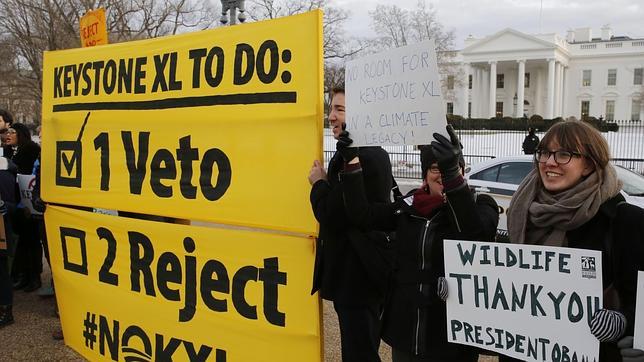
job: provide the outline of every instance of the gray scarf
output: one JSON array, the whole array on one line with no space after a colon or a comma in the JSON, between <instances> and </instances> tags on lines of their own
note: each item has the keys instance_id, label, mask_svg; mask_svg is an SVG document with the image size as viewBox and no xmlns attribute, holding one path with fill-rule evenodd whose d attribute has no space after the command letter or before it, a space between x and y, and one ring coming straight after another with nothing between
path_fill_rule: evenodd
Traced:
<instances>
[{"instance_id":1,"label":"gray scarf","mask_svg":"<svg viewBox=\"0 0 644 362\"><path fill-rule=\"evenodd\" d=\"M604 169L599 169L592 173L575 186L569 189L556 194L550 194L543 186L541 182L538 169L533 169L523 181L512 198L507 215L508 231L511 243L559 246L567 246L566 232L577 228L589 221L597 212L603 203L617 194L622 186L612 165L608 164Z\"/></svg>"}]
</instances>

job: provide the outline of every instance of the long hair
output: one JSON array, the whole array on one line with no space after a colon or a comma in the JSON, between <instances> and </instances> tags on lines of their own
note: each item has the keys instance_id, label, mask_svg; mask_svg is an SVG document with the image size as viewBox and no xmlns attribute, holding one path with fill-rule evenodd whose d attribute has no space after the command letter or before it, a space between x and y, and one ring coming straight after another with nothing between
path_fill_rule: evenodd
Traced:
<instances>
[{"instance_id":1,"label":"long hair","mask_svg":"<svg viewBox=\"0 0 644 362\"><path fill-rule=\"evenodd\" d=\"M28 127L25 125L21 123L13 123L10 128L15 130L16 132L17 140L17 144L19 147L31 142L33 142L31 139L31 133Z\"/></svg>"}]
</instances>

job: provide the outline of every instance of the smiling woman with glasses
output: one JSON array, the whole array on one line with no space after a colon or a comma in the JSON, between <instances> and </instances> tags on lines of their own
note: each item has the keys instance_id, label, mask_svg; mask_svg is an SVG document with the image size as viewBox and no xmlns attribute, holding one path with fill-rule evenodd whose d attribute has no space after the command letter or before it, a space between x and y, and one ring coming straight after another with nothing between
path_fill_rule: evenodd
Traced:
<instances>
[{"instance_id":1,"label":"smiling woman with glasses","mask_svg":"<svg viewBox=\"0 0 644 362\"><path fill-rule=\"evenodd\" d=\"M624 335L633 335L635 296L638 270L644 270L644 210L626 203L620 193L621 185L614 168L609 162L610 154L607 142L598 131L588 124L580 121L569 121L554 124L540 142L535 157L535 167L523 181L512 198L507 215L509 239L514 243L598 250L603 252L602 264L604 295L603 307L592 316L589 329L600 342L600 361L621 361L621 356L616 342ZM512 360L502 356L501 362Z\"/></svg>"}]
</instances>

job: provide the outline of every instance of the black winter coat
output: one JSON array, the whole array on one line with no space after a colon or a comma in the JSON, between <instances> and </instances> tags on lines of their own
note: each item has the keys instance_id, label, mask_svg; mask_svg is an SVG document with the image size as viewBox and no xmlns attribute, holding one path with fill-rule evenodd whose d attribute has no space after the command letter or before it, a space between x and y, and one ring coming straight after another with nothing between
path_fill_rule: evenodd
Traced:
<instances>
[{"instance_id":1,"label":"black winter coat","mask_svg":"<svg viewBox=\"0 0 644 362\"><path fill-rule=\"evenodd\" d=\"M493 241L498 223L498 206L492 198L486 195L480 195L476 199L466 186L447 194L448 203L435 212L430 219L420 216L411 205L413 195L392 203L373 205L368 205L364 197L362 172L344 174L343 181L347 211L354 222L365 227L386 231L396 230L395 250L396 262L393 289L385 308L382 339L393 347L413 355L441 360L464 360L476 356L477 352L472 348L447 342L446 304L438 298L436 291L437 278L444 275L443 239Z\"/></svg>"},{"instance_id":2,"label":"black winter coat","mask_svg":"<svg viewBox=\"0 0 644 362\"><path fill-rule=\"evenodd\" d=\"M315 217L320 224L320 229L317 245L312 294L319 290L322 298L346 305L362 306L382 304L388 284L388 276L391 272L392 254L388 234L381 232L363 231L351 225L344 209L342 188L339 179L344 162L337 152L330 161L328 169L328 181L321 180L313 185L310 195L310 199ZM389 202L392 183L391 166L388 154L380 147L361 147L359 157L368 179L366 186L368 202Z\"/></svg>"},{"instance_id":3,"label":"black winter coat","mask_svg":"<svg viewBox=\"0 0 644 362\"><path fill-rule=\"evenodd\" d=\"M40 154L40 146L33 141L29 140L29 141L19 147L16 153L11 146L5 146L3 152L4 150L4 157L5 157L13 161L13 162L18 168L18 174L24 174L31 175L33 172L33 167L35 162L38 158Z\"/></svg>"},{"instance_id":4,"label":"black winter coat","mask_svg":"<svg viewBox=\"0 0 644 362\"><path fill-rule=\"evenodd\" d=\"M604 294L604 308L616 310L624 314L627 320L626 335L633 335L634 329L636 293L638 270L644 270L644 209L625 203L623 195L619 194L601 205L599 210L595 216L579 228L567 232L568 247L602 251L602 262ZM602 343L600 350L600 361L620 361L621 357L615 343Z\"/></svg>"}]
</instances>

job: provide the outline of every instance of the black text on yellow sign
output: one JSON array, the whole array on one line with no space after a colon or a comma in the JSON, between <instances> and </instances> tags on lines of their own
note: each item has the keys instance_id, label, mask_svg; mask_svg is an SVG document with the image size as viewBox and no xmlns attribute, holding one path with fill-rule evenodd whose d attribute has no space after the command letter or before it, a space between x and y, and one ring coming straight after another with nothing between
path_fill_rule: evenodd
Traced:
<instances>
[{"instance_id":1,"label":"black text on yellow sign","mask_svg":"<svg viewBox=\"0 0 644 362\"><path fill-rule=\"evenodd\" d=\"M93 95L96 96L118 94L152 94L173 91L180 91L187 87L194 89L206 87L217 88L224 78L226 56L222 47L216 46L209 48L191 49L183 53L188 58L182 58L178 52L172 52L143 57L101 60L62 65L53 68L53 99ZM236 87L245 85L255 78L264 84L273 84L278 76L282 83L287 84L291 82L293 76L289 70L280 70L292 60L291 49L279 49L276 40L264 40L257 49L245 42L235 45L232 82ZM104 102L64 104L54 105L53 111L93 110L102 109L157 109L225 104L282 103L293 103L297 101L297 92L291 91L219 95L196 97L186 97L143 102ZM186 81L178 78L177 73L180 61L186 61L192 70L192 78ZM147 77L152 79L151 86L147 87Z\"/></svg>"},{"instance_id":2,"label":"black text on yellow sign","mask_svg":"<svg viewBox=\"0 0 644 362\"><path fill-rule=\"evenodd\" d=\"M313 235L318 231L308 201L309 185L305 177L313 160L321 157L322 103L321 12L312 12L292 17L157 39L45 53L43 63L43 166L43 197L47 202L119 210L187 219L291 231ZM293 141L286 141L285 130Z\"/></svg>"},{"instance_id":3,"label":"black text on yellow sign","mask_svg":"<svg viewBox=\"0 0 644 362\"><path fill-rule=\"evenodd\" d=\"M178 322L188 322L195 316L197 297L213 312L227 312L233 309L243 317L254 320L258 318L257 307L248 303L244 293L248 282L261 283L263 290L263 308L265 320L271 324L284 327L286 323L286 315L278 310L279 286L287 284L287 274L279 269L279 257L264 258L263 265L245 265L233 272L229 272L225 264L216 259L201 260L198 268L195 240L188 236L182 239L183 253L178 255L168 251L158 254L154 247L155 241L143 233L131 230L127 232L127 244L129 252L127 275L119 275L112 270L117 254L117 245L124 245L117 241L113 232L108 228L102 226L90 231L96 233L95 237L107 243L107 250L97 276L99 282L116 286L125 281L130 291L156 297L158 295L168 301L181 302L181 307L178 312ZM62 250L64 269L73 272L89 276L86 242L88 231L76 228L61 226L59 232ZM68 251L72 244L81 250L80 260L72 260Z\"/></svg>"},{"instance_id":4,"label":"black text on yellow sign","mask_svg":"<svg viewBox=\"0 0 644 362\"><path fill-rule=\"evenodd\" d=\"M310 294L310 272L313 262L313 245L310 239L298 237L229 229L218 229L153 222L98 214L50 205L45 214L47 231L56 246L51 248L51 260L61 311L61 318L66 342L90 360L123 360L133 348L143 352L147 360L164 360L168 356L176 360L259 361L292 360L291 355L303 360L316 360L320 357L319 332L319 300Z\"/></svg>"},{"instance_id":5,"label":"black text on yellow sign","mask_svg":"<svg viewBox=\"0 0 644 362\"><path fill-rule=\"evenodd\" d=\"M222 197L230 185L232 170L230 161L224 152L217 148L211 148L202 152L191 144L191 135L186 135L178 139L178 148L150 150L150 132L121 131L122 151L117 154L124 154L125 158L120 163L126 166L129 177L129 192L134 195L141 195L144 181L148 175L151 189L157 197L170 198L176 195L173 187L164 182L180 180L180 195L186 199L196 199L198 189L206 200L215 201ZM82 183L82 146L81 142L82 132L91 116L88 112L77 141L57 141L56 174L56 185L81 188ZM110 152L110 134L102 131L93 140L94 150L100 154L100 190L109 192L111 172L110 163L113 152ZM198 181L198 186L192 183L195 168Z\"/></svg>"}]
</instances>

